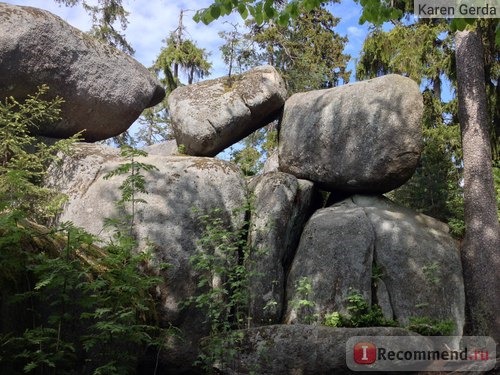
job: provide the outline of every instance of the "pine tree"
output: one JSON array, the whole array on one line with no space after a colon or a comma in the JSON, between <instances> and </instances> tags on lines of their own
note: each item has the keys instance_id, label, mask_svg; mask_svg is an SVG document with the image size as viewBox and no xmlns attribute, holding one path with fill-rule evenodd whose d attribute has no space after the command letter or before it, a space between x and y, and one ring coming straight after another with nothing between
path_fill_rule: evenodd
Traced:
<instances>
[{"instance_id":1,"label":"pine tree","mask_svg":"<svg viewBox=\"0 0 500 375\"><path fill-rule=\"evenodd\" d=\"M127 17L129 14L122 5L122 0L99 0L96 5L92 5L85 0L55 0L56 2L64 4L68 6L74 6L81 3L83 7L92 18L93 24L90 34L96 38L121 50L129 54L133 55L134 51L132 47L121 32L117 30L115 24L118 23L122 31L126 29L128 22Z\"/></svg>"},{"instance_id":2,"label":"pine tree","mask_svg":"<svg viewBox=\"0 0 500 375\"><path fill-rule=\"evenodd\" d=\"M334 31L340 19L335 17L325 8L320 8L308 11L305 7L297 8L298 16L283 26L272 20L259 24L255 18L247 21L248 32L243 34L236 31L224 34L226 41L222 48L230 72L232 72L234 60L240 68L268 64L274 66L281 74L286 82L289 94L293 93L337 86L348 82L350 74L346 67L350 56L343 53L347 38L341 36ZM232 152L231 160L237 163L247 175L253 175L259 172L268 154L276 147L277 123L272 123L243 140L243 147ZM277 6L281 9L287 5L283 2Z\"/></svg>"},{"instance_id":3,"label":"pine tree","mask_svg":"<svg viewBox=\"0 0 500 375\"><path fill-rule=\"evenodd\" d=\"M325 8L319 8L311 11L301 8L298 16L290 21L290 25L282 26L272 21L266 22L260 25L255 21L250 24L251 30L250 36L260 48L260 57L261 63L266 63L277 68L283 76L287 84L289 93L293 93L335 86L349 82L350 73L347 69L347 64L351 56L342 53L348 38L339 36L334 30L340 19L335 17Z\"/></svg>"}]
</instances>

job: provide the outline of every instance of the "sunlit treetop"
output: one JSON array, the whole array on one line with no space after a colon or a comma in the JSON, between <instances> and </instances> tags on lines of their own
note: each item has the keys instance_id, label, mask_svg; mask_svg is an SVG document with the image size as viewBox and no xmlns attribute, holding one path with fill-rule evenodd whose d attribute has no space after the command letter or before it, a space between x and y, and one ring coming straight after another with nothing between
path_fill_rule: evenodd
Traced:
<instances>
[{"instance_id":1,"label":"sunlit treetop","mask_svg":"<svg viewBox=\"0 0 500 375\"><path fill-rule=\"evenodd\" d=\"M286 26L290 20L298 17L302 11L310 11L323 5L340 2L341 0L326 1L316 0L216 0L208 7L197 11L193 19L197 22L202 22L207 25L222 16L225 16L237 11L244 21L250 16L259 25L266 21L272 20L282 26ZM393 20L400 20L413 12L413 2L410 0L354 0L364 8L359 20L360 25L369 22L377 26L381 25L385 22ZM477 19L453 18L450 23L450 31L464 30L468 25L472 25ZM496 34L496 44L500 46L500 22L497 21Z\"/></svg>"},{"instance_id":2,"label":"sunlit treetop","mask_svg":"<svg viewBox=\"0 0 500 375\"><path fill-rule=\"evenodd\" d=\"M323 4L338 2L338 0L331 1L311 0L295 0L291 1L281 0L215 0L209 7L197 11L193 19L197 22L202 22L207 25L219 17L228 15L235 11L239 13L243 20L246 20L250 15L259 26L265 21L274 20L280 25L285 26L288 24L289 20L298 17L301 9L309 11L319 7Z\"/></svg>"}]
</instances>

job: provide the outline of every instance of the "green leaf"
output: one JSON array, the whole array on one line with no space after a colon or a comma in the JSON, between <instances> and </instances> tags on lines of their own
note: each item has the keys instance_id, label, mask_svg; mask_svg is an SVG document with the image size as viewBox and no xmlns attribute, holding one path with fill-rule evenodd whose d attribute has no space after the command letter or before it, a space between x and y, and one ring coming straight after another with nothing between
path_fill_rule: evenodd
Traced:
<instances>
[{"instance_id":1,"label":"green leaf","mask_svg":"<svg viewBox=\"0 0 500 375\"><path fill-rule=\"evenodd\" d=\"M23 368L24 372L28 373L29 372L30 372L38 367L38 366L35 362L31 362L29 363Z\"/></svg>"},{"instance_id":2,"label":"green leaf","mask_svg":"<svg viewBox=\"0 0 500 375\"><path fill-rule=\"evenodd\" d=\"M450 27L451 31L459 31L464 30L467 24L464 18L455 18L451 20Z\"/></svg>"},{"instance_id":3,"label":"green leaf","mask_svg":"<svg viewBox=\"0 0 500 375\"><path fill-rule=\"evenodd\" d=\"M49 277L39 281L36 285L34 289L37 290L39 290L45 287L51 283L54 279L56 275L54 274L50 274Z\"/></svg>"},{"instance_id":4,"label":"green leaf","mask_svg":"<svg viewBox=\"0 0 500 375\"><path fill-rule=\"evenodd\" d=\"M290 17L293 19L297 18L300 14L298 4L295 2L291 2L287 7L289 10Z\"/></svg>"},{"instance_id":5,"label":"green leaf","mask_svg":"<svg viewBox=\"0 0 500 375\"><path fill-rule=\"evenodd\" d=\"M198 10L193 17L193 20L197 23L199 23L201 20L203 12L202 10Z\"/></svg>"},{"instance_id":6,"label":"green leaf","mask_svg":"<svg viewBox=\"0 0 500 375\"><path fill-rule=\"evenodd\" d=\"M315 0L304 0L303 3L303 5L306 11L310 11L314 9L315 9L321 5L321 1Z\"/></svg>"},{"instance_id":7,"label":"green leaf","mask_svg":"<svg viewBox=\"0 0 500 375\"><path fill-rule=\"evenodd\" d=\"M403 14L401 10L394 8L392 8L390 12L390 18L393 19L397 19L401 18Z\"/></svg>"},{"instance_id":8,"label":"green leaf","mask_svg":"<svg viewBox=\"0 0 500 375\"><path fill-rule=\"evenodd\" d=\"M214 20L219 18L221 14L221 6L214 4L210 6L209 11L210 9L210 14L211 16Z\"/></svg>"},{"instance_id":9,"label":"green leaf","mask_svg":"<svg viewBox=\"0 0 500 375\"><path fill-rule=\"evenodd\" d=\"M201 21L206 25L208 25L215 20L211 13L210 8L205 10L204 10L201 15Z\"/></svg>"},{"instance_id":10,"label":"green leaf","mask_svg":"<svg viewBox=\"0 0 500 375\"><path fill-rule=\"evenodd\" d=\"M254 18L257 25L261 25L262 24L264 20L263 13L263 4L260 2L259 4L258 2L254 9Z\"/></svg>"},{"instance_id":11,"label":"green leaf","mask_svg":"<svg viewBox=\"0 0 500 375\"><path fill-rule=\"evenodd\" d=\"M243 20L246 20L248 17L248 10L246 6L244 4L240 3L238 5L238 11Z\"/></svg>"},{"instance_id":12,"label":"green leaf","mask_svg":"<svg viewBox=\"0 0 500 375\"><path fill-rule=\"evenodd\" d=\"M221 11L221 15L229 15L233 10L233 4L231 0L223 0L222 2Z\"/></svg>"},{"instance_id":13,"label":"green leaf","mask_svg":"<svg viewBox=\"0 0 500 375\"><path fill-rule=\"evenodd\" d=\"M275 11L273 7L273 0L266 0L264 4L264 11L267 18L267 19L271 19L274 17L275 13Z\"/></svg>"}]
</instances>

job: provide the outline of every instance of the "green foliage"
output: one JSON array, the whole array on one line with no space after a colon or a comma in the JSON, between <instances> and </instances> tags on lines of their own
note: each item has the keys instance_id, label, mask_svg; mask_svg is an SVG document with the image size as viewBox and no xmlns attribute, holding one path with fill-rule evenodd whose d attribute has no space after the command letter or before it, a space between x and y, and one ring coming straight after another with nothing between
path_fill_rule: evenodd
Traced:
<instances>
[{"instance_id":1,"label":"green foliage","mask_svg":"<svg viewBox=\"0 0 500 375\"><path fill-rule=\"evenodd\" d=\"M385 318L379 306L377 305L371 306L358 291L351 291L347 298L347 309L349 313L345 315L338 312L334 312L325 314L322 324L327 326L334 327L393 327L397 326L397 322Z\"/></svg>"},{"instance_id":2,"label":"green foliage","mask_svg":"<svg viewBox=\"0 0 500 375\"><path fill-rule=\"evenodd\" d=\"M410 319L409 325L405 328L409 330L425 336L447 336L452 335L455 330L455 323L450 320L434 320L428 317L414 317Z\"/></svg>"},{"instance_id":3,"label":"green foliage","mask_svg":"<svg viewBox=\"0 0 500 375\"><path fill-rule=\"evenodd\" d=\"M9 369L23 368L25 372L73 374L79 369L79 373L106 374L129 374L135 368L138 358L148 346L160 346L167 332L151 322L154 317L155 305L151 290L160 281L157 277L142 273L138 270L151 260L151 253L133 254L133 241L129 240L129 246L125 246L123 240L119 245L113 244L102 249L101 257L86 264L77 254L90 248L94 239L86 233L70 225L66 225L59 230L66 235L66 245L63 256L55 256L46 252L24 252L28 275L35 285L24 292L16 294L10 303L13 310L19 309L25 304L32 306L31 315L32 325L16 336L14 331L1 344L3 356L9 363L0 363L0 368ZM88 260L94 254L88 253L82 256Z\"/></svg>"},{"instance_id":4,"label":"green foliage","mask_svg":"<svg viewBox=\"0 0 500 375\"><path fill-rule=\"evenodd\" d=\"M399 8L404 6L409 3L409 1L379 0L355 0L362 5L363 9L362 14L359 20L359 23L362 24L368 21L372 23L377 26L381 25L388 20L399 19L403 16L403 11Z\"/></svg>"},{"instance_id":5,"label":"green foliage","mask_svg":"<svg viewBox=\"0 0 500 375\"><path fill-rule=\"evenodd\" d=\"M54 216L56 205L51 202L56 193L40 186L49 164L57 161L55 151L68 151L70 141L60 142L51 147L39 144L29 134L29 128L58 120L60 99L46 101L42 98L48 89L44 86L22 104L11 98L0 105L0 135L2 139L2 161L0 173L0 286L2 290L2 318L9 320L0 333L0 373L73 374L122 374L133 373L138 358L147 347L160 347L169 331L158 327L155 323L155 302L152 291L159 282L158 277L141 271L151 260L151 253L147 251L136 254L136 241L126 232L102 249L96 247L92 236L68 224L49 229L29 221L41 217L45 219ZM146 191L138 172L150 168L135 161L136 151L124 150L124 155L132 160L128 165L119 167L113 174L126 174L120 204L137 204L136 193Z\"/></svg>"},{"instance_id":6,"label":"green foliage","mask_svg":"<svg viewBox=\"0 0 500 375\"><path fill-rule=\"evenodd\" d=\"M298 298L292 301L292 305L299 308L306 307L314 307L315 303L309 299L311 295L312 291L312 283L308 277L301 277L297 282L295 287Z\"/></svg>"},{"instance_id":7,"label":"green foliage","mask_svg":"<svg viewBox=\"0 0 500 375\"><path fill-rule=\"evenodd\" d=\"M193 305L205 312L210 329L210 334L203 346L203 352L199 359L201 364L209 373L215 368L222 370L227 362L233 360L237 354L238 344L242 338L241 332L234 331L248 326L249 281L252 274L248 270L252 250L246 239L246 227L248 223L242 223L241 228L231 228L220 208L207 213L198 212L198 220L203 229L203 236L199 239L197 252L190 259L193 268L200 274L198 282L199 293L187 301L187 305ZM249 208L244 206L245 212Z\"/></svg>"},{"instance_id":8,"label":"green foliage","mask_svg":"<svg viewBox=\"0 0 500 375\"><path fill-rule=\"evenodd\" d=\"M114 170L108 173L104 177L105 181L115 176L126 176L119 188L121 192L121 197L116 203L118 208L123 211L126 207L126 205L130 205L130 214L125 214L121 216L118 222L115 220L107 221L107 225L114 225L117 230L117 234L121 236L124 232L126 227L131 237L138 203L147 203L144 199L136 197L138 193L147 194L145 178L141 171L151 172L157 169L154 165L143 163L137 161L137 157L144 157L148 154L143 151L135 149L129 146L122 146L120 155L128 161L120 165Z\"/></svg>"},{"instance_id":9,"label":"green foliage","mask_svg":"<svg viewBox=\"0 0 500 375\"><path fill-rule=\"evenodd\" d=\"M197 11L194 17L195 22L202 22L207 25L222 16L229 15L232 11L237 11L244 20L250 15L254 18L258 25L262 24L265 21L274 20L283 26L286 26L289 20L295 18L299 15L299 9L303 8L310 11L321 6L326 1L316 0L296 0L288 3L284 1L264 0L260 1L250 0L215 0L209 7Z\"/></svg>"},{"instance_id":10,"label":"green foliage","mask_svg":"<svg viewBox=\"0 0 500 375\"><path fill-rule=\"evenodd\" d=\"M400 325L394 320L386 319L378 305L371 306L358 291L351 291L347 298L348 305L347 308L349 314L345 315L338 312L334 312L325 314L322 324L331 327L396 327ZM428 336L443 336L452 335L455 329L455 323L451 320L434 320L428 317L413 317L409 319L409 323L405 328L411 331Z\"/></svg>"},{"instance_id":11,"label":"green foliage","mask_svg":"<svg viewBox=\"0 0 500 375\"><path fill-rule=\"evenodd\" d=\"M251 67L257 65L258 58L258 54L253 41L250 36L250 34L243 34L238 30L239 26L236 24L231 24L235 30L229 31L219 32L219 36L226 42L223 45L219 47L224 62L228 68L228 75L230 78L233 73L240 74Z\"/></svg>"},{"instance_id":12,"label":"green foliage","mask_svg":"<svg viewBox=\"0 0 500 375\"><path fill-rule=\"evenodd\" d=\"M261 63L269 64L277 68L285 79L290 94L328 87L333 87L349 81L350 72L346 69L350 56L343 53L347 38L341 36L334 31L340 19L333 16L329 11L322 7L312 10L308 10L302 6L297 8L298 16L292 19L289 25L284 26L271 22L260 25L256 22L250 23L251 31L249 36L262 52L260 57Z\"/></svg>"},{"instance_id":13,"label":"green foliage","mask_svg":"<svg viewBox=\"0 0 500 375\"><path fill-rule=\"evenodd\" d=\"M0 212L18 210L29 214L31 219L41 221L52 215L57 209L63 199L61 195L40 186L46 173L47 166L56 159L56 155L58 151L68 152L71 144L77 139L78 135L67 140L63 140L49 146L38 140L30 132L38 127L58 121L60 113L60 106L63 101L60 97L49 100L44 99L49 89L45 84L38 88L36 93L28 96L24 102L20 102L11 97L0 103Z\"/></svg>"},{"instance_id":14,"label":"green foliage","mask_svg":"<svg viewBox=\"0 0 500 375\"><path fill-rule=\"evenodd\" d=\"M169 126L170 124L170 120L168 115L168 111L163 102L158 105L150 108L146 108L142 113L138 120L140 126L138 131L133 135L138 144L151 145L155 144L173 139L173 135Z\"/></svg>"},{"instance_id":15,"label":"green foliage","mask_svg":"<svg viewBox=\"0 0 500 375\"><path fill-rule=\"evenodd\" d=\"M375 326L384 327L393 327L397 326L397 322L384 318L382 311L378 305L371 306L363 297L362 294L357 291L351 291L347 298L347 304L348 315L344 315L337 313L326 314L324 323L325 325L347 327L371 327Z\"/></svg>"},{"instance_id":16,"label":"green foliage","mask_svg":"<svg viewBox=\"0 0 500 375\"><path fill-rule=\"evenodd\" d=\"M420 22L415 24L408 25L398 24L389 31L383 31L379 28L374 29L365 41L357 66L357 79L364 79L389 73L405 74L419 83L426 77L433 81L438 80L440 74L449 72L453 69L452 52L452 38L446 32L447 28L444 22L429 23L425 22Z\"/></svg>"},{"instance_id":17,"label":"green foliage","mask_svg":"<svg viewBox=\"0 0 500 375\"><path fill-rule=\"evenodd\" d=\"M362 24L366 22L369 22L376 26L381 26L384 22L391 21L395 22L400 21L403 17L413 13L413 1L407 0L355 0L362 5L363 9L359 22ZM448 27L451 32L461 31L480 22L477 18L475 19L453 18L449 23ZM498 20L495 20L494 40L497 47L500 46L500 29Z\"/></svg>"},{"instance_id":18,"label":"green foliage","mask_svg":"<svg viewBox=\"0 0 500 375\"><path fill-rule=\"evenodd\" d=\"M342 316L339 312L331 312L333 313L329 313L325 314L324 318L323 325L330 327L341 327L343 323L342 322L343 317Z\"/></svg>"},{"instance_id":19,"label":"green foliage","mask_svg":"<svg viewBox=\"0 0 500 375\"><path fill-rule=\"evenodd\" d=\"M261 153L254 147L247 145L243 149L239 150L233 152L231 156L231 160L238 164L242 171L245 176L252 176L258 173L262 167L261 157Z\"/></svg>"},{"instance_id":20,"label":"green foliage","mask_svg":"<svg viewBox=\"0 0 500 375\"><path fill-rule=\"evenodd\" d=\"M155 62L154 67L155 71L164 73L164 81L169 93L180 84L176 70L175 65L185 72L188 78L188 84L192 84L195 78L203 78L209 75L212 65L208 60L208 55L205 49L200 49L192 40L183 40L173 34L165 40L166 45L161 51ZM169 82L173 78L174 82Z\"/></svg>"},{"instance_id":21,"label":"green foliage","mask_svg":"<svg viewBox=\"0 0 500 375\"><path fill-rule=\"evenodd\" d=\"M182 144L178 145L178 147L177 152L182 155L186 155L186 146L183 144Z\"/></svg>"},{"instance_id":22,"label":"green foliage","mask_svg":"<svg viewBox=\"0 0 500 375\"><path fill-rule=\"evenodd\" d=\"M129 14L122 5L122 0L98 0L97 4L83 0L55 0L56 2L61 3L67 6L74 6L81 3L86 12L92 17L93 25L90 34L97 39L105 42L129 54L133 54L134 50L120 31L116 30L115 25L118 21L122 30L126 29L128 22L127 17Z\"/></svg>"},{"instance_id":23,"label":"green foliage","mask_svg":"<svg viewBox=\"0 0 500 375\"><path fill-rule=\"evenodd\" d=\"M500 160L497 160L495 164L494 162L493 169L493 173L495 189L497 205L497 210L499 218L500 216Z\"/></svg>"},{"instance_id":24,"label":"green foliage","mask_svg":"<svg viewBox=\"0 0 500 375\"><path fill-rule=\"evenodd\" d=\"M379 306L375 305L371 306L358 291L351 290L346 299L348 314L345 315L335 311L324 315L321 324L331 327L372 327L376 326L385 327L392 327L397 326L397 322L385 318ZM311 280L307 277L303 277L297 281L295 288L296 292L296 297L291 302L292 308L299 310L300 314L305 316L304 322L308 324L313 324L319 320L319 315L313 313L315 303L312 299L312 285Z\"/></svg>"},{"instance_id":25,"label":"green foliage","mask_svg":"<svg viewBox=\"0 0 500 375\"><path fill-rule=\"evenodd\" d=\"M277 148L277 132L276 127L278 123L274 122L256 131L241 141L243 148L231 152L231 161L236 163L241 169L246 176L251 176L255 175L261 171L264 164L263 160L264 160L269 156L271 152Z\"/></svg>"},{"instance_id":26,"label":"green foliage","mask_svg":"<svg viewBox=\"0 0 500 375\"><path fill-rule=\"evenodd\" d=\"M291 301L291 305L293 308L298 310L300 314L304 316L304 321L309 324L313 323L317 320L318 316L313 311L316 303L312 299L312 283L309 277L302 277L296 282L295 289L296 293L296 297Z\"/></svg>"}]
</instances>

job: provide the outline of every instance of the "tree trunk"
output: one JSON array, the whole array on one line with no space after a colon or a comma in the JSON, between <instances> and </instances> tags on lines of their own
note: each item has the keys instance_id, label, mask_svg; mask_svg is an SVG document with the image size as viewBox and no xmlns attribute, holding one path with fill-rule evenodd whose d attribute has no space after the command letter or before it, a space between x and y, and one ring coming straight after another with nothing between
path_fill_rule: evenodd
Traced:
<instances>
[{"instance_id":1,"label":"tree trunk","mask_svg":"<svg viewBox=\"0 0 500 375\"><path fill-rule=\"evenodd\" d=\"M476 31L462 31L455 34L458 100L464 163L464 197L466 233L461 249L467 306L467 320L466 333L476 335L488 335L500 342L499 286L498 273L500 269L500 226L498 220L493 178L491 153L485 88L483 50L481 39Z\"/></svg>"}]
</instances>

